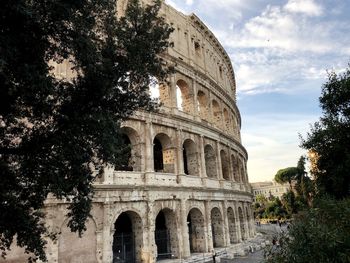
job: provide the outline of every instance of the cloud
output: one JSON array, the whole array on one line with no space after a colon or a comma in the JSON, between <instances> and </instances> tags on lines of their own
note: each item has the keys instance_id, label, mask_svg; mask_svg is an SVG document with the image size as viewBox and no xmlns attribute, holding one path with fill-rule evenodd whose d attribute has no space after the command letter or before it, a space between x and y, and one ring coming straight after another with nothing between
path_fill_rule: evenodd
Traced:
<instances>
[{"instance_id":1,"label":"cloud","mask_svg":"<svg viewBox=\"0 0 350 263\"><path fill-rule=\"evenodd\" d=\"M254 116L245 116L244 120L244 124L242 132L242 142L249 154L248 164L249 180L252 182L271 180L279 169L291 166L295 166L300 156L307 152L299 147L299 133L305 134L308 129L308 123L314 123L318 117L313 115L303 115L289 114L284 111L279 114L258 114Z\"/></svg>"},{"instance_id":2,"label":"cloud","mask_svg":"<svg viewBox=\"0 0 350 263\"><path fill-rule=\"evenodd\" d=\"M288 12L307 14L305 15L314 16L318 16L322 15L323 11L323 10L322 6L318 5L312 0L289 0L287 4L284 6L285 10L290 11Z\"/></svg>"}]
</instances>

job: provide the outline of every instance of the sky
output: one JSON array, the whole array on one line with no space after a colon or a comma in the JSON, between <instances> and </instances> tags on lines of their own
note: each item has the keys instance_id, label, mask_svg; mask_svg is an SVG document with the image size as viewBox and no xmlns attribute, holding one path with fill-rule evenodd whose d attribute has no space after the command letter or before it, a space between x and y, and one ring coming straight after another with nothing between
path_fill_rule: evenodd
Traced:
<instances>
[{"instance_id":1,"label":"sky","mask_svg":"<svg viewBox=\"0 0 350 263\"><path fill-rule=\"evenodd\" d=\"M248 174L250 182L256 182L272 180L279 169L296 165L300 156L306 154L305 150L300 148L300 135L305 137L311 126L322 115L318 99L321 94L321 85L327 81L327 72L333 70L338 73L344 71L350 61L350 0L203 0L164 0L169 4L185 14L195 13L208 27L215 35L226 50L231 59L235 73L237 88L237 103L242 119L242 143L248 152Z\"/></svg>"}]
</instances>

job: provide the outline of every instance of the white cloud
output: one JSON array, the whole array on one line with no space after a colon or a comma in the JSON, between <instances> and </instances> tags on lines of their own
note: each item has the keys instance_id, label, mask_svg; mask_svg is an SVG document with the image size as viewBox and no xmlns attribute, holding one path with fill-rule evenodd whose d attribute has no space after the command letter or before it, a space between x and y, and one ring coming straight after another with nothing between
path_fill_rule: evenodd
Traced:
<instances>
[{"instance_id":1,"label":"white cloud","mask_svg":"<svg viewBox=\"0 0 350 263\"><path fill-rule=\"evenodd\" d=\"M287 11L295 13L302 13L311 16L318 16L322 15L323 11L323 10L322 6L318 5L312 0L289 0L287 4L284 7Z\"/></svg>"},{"instance_id":2,"label":"white cloud","mask_svg":"<svg viewBox=\"0 0 350 263\"><path fill-rule=\"evenodd\" d=\"M193 3L193 0L186 0L186 5L190 5L190 7Z\"/></svg>"},{"instance_id":3,"label":"white cloud","mask_svg":"<svg viewBox=\"0 0 350 263\"><path fill-rule=\"evenodd\" d=\"M279 114L275 114L271 114L250 116L245 116L244 121L247 126L242 131L242 142L249 154L248 164L249 180L252 182L271 180L279 169L291 166L295 166L300 156L307 152L299 147L299 133L305 134L309 127L308 124L313 123L317 120L318 116L306 115L290 115L283 113Z\"/></svg>"}]
</instances>

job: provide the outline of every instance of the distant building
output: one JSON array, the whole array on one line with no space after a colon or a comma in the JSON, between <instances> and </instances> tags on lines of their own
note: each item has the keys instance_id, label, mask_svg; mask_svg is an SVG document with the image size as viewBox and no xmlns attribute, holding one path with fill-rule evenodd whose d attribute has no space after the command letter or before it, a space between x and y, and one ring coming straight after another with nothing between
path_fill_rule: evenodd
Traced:
<instances>
[{"instance_id":1,"label":"distant building","mask_svg":"<svg viewBox=\"0 0 350 263\"><path fill-rule=\"evenodd\" d=\"M256 197L259 195L263 195L267 198L274 197L279 197L281 200L282 195L288 191L289 189L289 185L288 183L282 184L280 184L274 181L268 181L264 182L261 182L251 183L252 190L254 197L254 202L256 201Z\"/></svg>"}]
</instances>

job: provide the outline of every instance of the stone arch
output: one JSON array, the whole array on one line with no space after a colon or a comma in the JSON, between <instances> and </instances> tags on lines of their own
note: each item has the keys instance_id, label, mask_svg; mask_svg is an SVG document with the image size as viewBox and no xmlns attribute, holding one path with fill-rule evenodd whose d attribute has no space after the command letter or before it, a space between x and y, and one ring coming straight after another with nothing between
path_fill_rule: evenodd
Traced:
<instances>
[{"instance_id":1,"label":"stone arch","mask_svg":"<svg viewBox=\"0 0 350 263\"><path fill-rule=\"evenodd\" d=\"M221 150L220 152L221 164L223 179L228 180L230 180L230 176L229 161L227 154L225 150Z\"/></svg>"},{"instance_id":2,"label":"stone arch","mask_svg":"<svg viewBox=\"0 0 350 263\"><path fill-rule=\"evenodd\" d=\"M213 110L212 114L213 118L213 122L216 127L221 128L222 126L222 114L221 109L219 104L216 100L212 100L212 110Z\"/></svg>"},{"instance_id":3,"label":"stone arch","mask_svg":"<svg viewBox=\"0 0 350 263\"><path fill-rule=\"evenodd\" d=\"M245 179L245 173L243 161L240 159L239 162L239 168L240 182L245 183L246 179L245 181L246 177Z\"/></svg>"},{"instance_id":4,"label":"stone arch","mask_svg":"<svg viewBox=\"0 0 350 263\"><path fill-rule=\"evenodd\" d=\"M238 133L237 131L238 127L236 118L234 114L232 112L231 117L231 129L230 129L233 135L237 135Z\"/></svg>"},{"instance_id":5,"label":"stone arch","mask_svg":"<svg viewBox=\"0 0 350 263\"><path fill-rule=\"evenodd\" d=\"M127 210L127 211L120 213L116 220L114 224L114 229L112 249L113 253L113 262L122 262L128 260L127 262L141 262L141 250L143 246L143 226L142 219L139 214L131 210Z\"/></svg>"},{"instance_id":6,"label":"stone arch","mask_svg":"<svg viewBox=\"0 0 350 263\"><path fill-rule=\"evenodd\" d=\"M196 145L191 139L186 139L183 144L183 154L184 170L185 174L190 175L199 175L198 158L198 153Z\"/></svg>"},{"instance_id":7,"label":"stone arch","mask_svg":"<svg viewBox=\"0 0 350 263\"><path fill-rule=\"evenodd\" d=\"M176 215L174 211L168 208L163 208L165 209L160 210L157 215L155 221L155 242L157 246L157 260L161 259L170 258L174 258L172 257L179 258L179 246L178 239Z\"/></svg>"},{"instance_id":8,"label":"stone arch","mask_svg":"<svg viewBox=\"0 0 350 263\"><path fill-rule=\"evenodd\" d=\"M223 220L222 215L219 209L220 208L214 207L211 211L211 224L212 230L213 246L214 248L219 247L223 247L225 246L224 237L223 224Z\"/></svg>"},{"instance_id":9,"label":"stone arch","mask_svg":"<svg viewBox=\"0 0 350 263\"><path fill-rule=\"evenodd\" d=\"M193 95L186 81L185 81L181 79L176 82L177 105L178 109L189 114L192 114L193 112Z\"/></svg>"},{"instance_id":10,"label":"stone arch","mask_svg":"<svg viewBox=\"0 0 350 263\"><path fill-rule=\"evenodd\" d=\"M203 213L197 208L192 208L189 212L187 218L188 231L189 235L190 252L193 253L202 253L206 252L205 249L205 242L206 238L205 233L205 226Z\"/></svg>"},{"instance_id":11,"label":"stone arch","mask_svg":"<svg viewBox=\"0 0 350 263\"><path fill-rule=\"evenodd\" d=\"M198 91L197 96L197 102L199 115L202 120L208 120L208 100L206 94L202 91Z\"/></svg>"},{"instance_id":12,"label":"stone arch","mask_svg":"<svg viewBox=\"0 0 350 263\"><path fill-rule=\"evenodd\" d=\"M240 176L238 164L238 161L234 154L231 155L231 159L233 174L233 178L235 182L240 182Z\"/></svg>"},{"instance_id":13,"label":"stone arch","mask_svg":"<svg viewBox=\"0 0 350 263\"><path fill-rule=\"evenodd\" d=\"M228 134L231 130L231 122L230 118L229 113L225 107L223 111L224 123L224 129Z\"/></svg>"},{"instance_id":14,"label":"stone arch","mask_svg":"<svg viewBox=\"0 0 350 263\"><path fill-rule=\"evenodd\" d=\"M229 230L230 242L231 244L238 243L237 231L236 227L234 211L232 207L229 207L227 210L228 226Z\"/></svg>"},{"instance_id":15,"label":"stone arch","mask_svg":"<svg viewBox=\"0 0 350 263\"><path fill-rule=\"evenodd\" d=\"M97 263L96 252L97 248L96 229L97 229L96 224L92 218L89 218L86 224L87 229L84 233L84 235L80 238L77 233L72 232L68 226L67 228L67 223L68 219L65 220L61 228L59 237L58 238L58 263L71 263L73 258L82 262L93 263Z\"/></svg>"},{"instance_id":16,"label":"stone arch","mask_svg":"<svg viewBox=\"0 0 350 263\"><path fill-rule=\"evenodd\" d=\"M164 133L161 133L156 135L153 141L153 150L154 170L155 172L174 173L175 169L175 152L170 137Z\"/></svg>"},{"instance_id":17,"label":"stone arch","mask_svg":"<svg viewBox=\"0 0 350 263\"><path fill-rule=\"evenodd\" d=\"M243 212L241 207L238 207L239 220L240 224L241 234L243 240L246 240L247 239L246 234L247 234L246 232L244 218Z\"/></svg>"},{"instance_id":18,"label":"stone arch","mask_svg":"<svg viewBox=\"0 0 350 263\"><path fill-rule=\"evenodd\" d=\"M125 162L126 163L122 163L119 167L116 167L116 170L125 171L141 171L141 161L142 157L141 155L142 151L141 146L140 137L137 132L137 131L130 127L125 126L121 128L122 138L125 148L125 153L128 157Z\"/></svg>"},{"instance_id":19,"label":"stone arch","mask_svg":"<svg viewBox=\"0 0 350 263\"><path fill-rule=\"evenodd\" d=\"M207 177L212 178L217 178L217 171L216 156L215 152L213 148L210 144L208 144L204 147L205 161L206 171Z\"/></svg>"}]
</instances>

